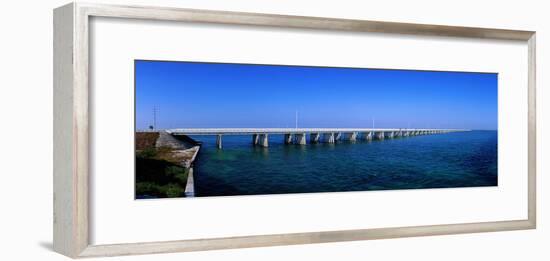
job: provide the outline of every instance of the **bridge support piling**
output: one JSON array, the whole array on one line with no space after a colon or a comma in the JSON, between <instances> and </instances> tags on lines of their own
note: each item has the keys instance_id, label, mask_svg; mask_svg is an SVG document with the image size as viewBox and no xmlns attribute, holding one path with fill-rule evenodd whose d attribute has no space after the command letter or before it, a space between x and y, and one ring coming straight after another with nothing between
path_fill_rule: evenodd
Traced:
<instances>
[{"instance_id":1,"label":"bridge support piling","mask_svg":"<svg viewBox=\"0 0 550 261\"><path fill-rule=\"evenodd\" d=\"M252 145L254 146L258 145L259 139L259 135L257 134L253 134L252 137Z\"/></svg>"},{"instance_id":2,"label":"bridge support piling","mask_svg":"<svg viewBox=\"0 0 550 261\"><path fill-rule=\"evenodd\" d=\"M217 134L216 143L218 149L222 149L222 136L220 133L218 136Z\"/></svg>"},{"instance_id":3,"label":"bridge support piling","mask_svg":"<svg viewBox=\"0 0 550 261\"><path fill-rule=\"evenodd\" d=\"M349 133L349 135L348 140L352 142L355 142L357 139L357 132L351 132L353 133Z\"/></svg>"},{"instance_id":4,"label":"bridge support piling","mask_svg":"<svg viewBox=\"0 0 550 261\"><path fill-rule=\"evenodd\" d=\"M323 136L323 141L327 143L335 143L335 137L334 133L324 133Z\"/></svg>"},{"instance_id":5,"label":"bridge support piling","mask_svg":"<svg viewBox=\"0 0 550 261\"><path fill-rule=\"evenodd\" d=\"M306 145L306 134L304 133L300 133L295 135L296 143L297 144L302 145Z\"/></svg>"},{"instance_id":6,"label":"bridge support piling","mask_svg":"<svg viewBox=\"0 0 550 261\"><path fill-rule=\"evenodd\" d=\"M383 140L384 138L384 132L382 131L378 132L376 132L375 135L378 140Z\"/></svg>"},{"instance_id":7,"label":"bridge support piling","mask_svg":"<svg viewBox=\"0 0 550 261\"><path fill-rule=\"evenodd\" d=\"M259 137L259 145L263 147L268 147L268 135L267 133L265 134L260 134Z\"/></svg>"},{"instance_id":8,"label":"bridge support piling","mask_svg":"<svg viewBox=\"0 0 550 261\"><path fill-rule=\"evenodd\" d=\"M335 142L338 141L340 141L342 138L342 134L343 133L340 132L336 133L335 138L334 137Z\"/></svg>"},{"instance_id":9,"label":"bridge support piling","mask_svg":"<svg viewBox=\"0 0 550 261\"><path fill-rule=\"evenodd\" d=\"M363 139L369 141L371 141L373 137L373 132L366 132L364 133L363 134Z\"/></svg>"},{"instance_id":10,"label":"bridge support piling","mask_svg":"<svg viewBox=\"0 0 550 261\"><path fill-rule=\"evenodd\" d=\"M292 134L284 134L284 143L287 144L291 144L292 142L293 137Z\"/></svg>"},{"instance_id":11,"label":"bridge support piling","mask_svg":"<svg viewBox=\"0 0 550 261\"><path fill-rule=\"evenodd\" d=\"M311 133L310 136L310 143L319 143L320 139L320 133Z\"/></svg>"}]
</instances>

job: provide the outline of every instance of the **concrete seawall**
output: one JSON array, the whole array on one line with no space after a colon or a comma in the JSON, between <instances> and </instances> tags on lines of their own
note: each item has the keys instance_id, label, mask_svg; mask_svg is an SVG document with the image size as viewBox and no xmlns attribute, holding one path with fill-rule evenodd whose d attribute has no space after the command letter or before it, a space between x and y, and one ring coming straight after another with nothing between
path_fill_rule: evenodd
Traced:
<instances>
[{"instance_id":1,"label":"concrete seawall","mask_svg":"<svg viewBox=\"0 0 550 261\"><path fill-rule=\"evenodd\" d=\"M179 164L187 169L188 173L187 180L185 188L185 197L194 197L195 193L194 182L194 177L193 164L200 149L201 143L198 142L191 138L186 135L180 135L176 137L166 132L159 132L159 137L156 142L155 147L159 148L163 147L167 147L171 148L173 153L174 157L179 158L180 160Z\"/></svg>"},{"instance_id":2,"label":"concrete seawall","mask_svg":"<svg viewBox=\"0 0 550 261\"><path fill-rule=\"evenodd\" d=\"M193 156L192 157L190 161L189 160L188 175L185 190L185 196L188 197L193 197L195 196L194 177L194 173L193 164L198 153L200 149L200 145L194 147L190 150L194 150Z\"/></svg>"}]
</instances>

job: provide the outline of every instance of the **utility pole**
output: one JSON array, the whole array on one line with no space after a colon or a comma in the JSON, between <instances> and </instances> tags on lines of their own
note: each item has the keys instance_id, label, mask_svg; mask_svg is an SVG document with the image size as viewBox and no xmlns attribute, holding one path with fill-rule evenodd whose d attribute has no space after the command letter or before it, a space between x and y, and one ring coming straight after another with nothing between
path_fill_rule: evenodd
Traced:
<instances>
[{"instance_id":1,"label":"utility pole","mask_svg":"<svg viewBox=\"0 0 550 261\"><path fill-rule=\"evenodd\" d=\"M156 130L157 128L157 109L155 105L153 108L153 129Z\"/></svg>"},{"instance_id":2,"label":"utility pole","mask_svg":"<svg viewBox=\"0 0 550 261\"><path fill-rule=\"evenodd\" d=\"M372 119L372 129L374 129L374 116Z\"/></svg>"},{"instance_id":3,"label":"utility pole","mask_svg":"<svg viewBox=\"0 0 550 261\"><path fill-rule=\"evenodd\" d=\"M296 110L295 113L295 129L298 129L298 110Z\"/></svg>"}]
</instances>

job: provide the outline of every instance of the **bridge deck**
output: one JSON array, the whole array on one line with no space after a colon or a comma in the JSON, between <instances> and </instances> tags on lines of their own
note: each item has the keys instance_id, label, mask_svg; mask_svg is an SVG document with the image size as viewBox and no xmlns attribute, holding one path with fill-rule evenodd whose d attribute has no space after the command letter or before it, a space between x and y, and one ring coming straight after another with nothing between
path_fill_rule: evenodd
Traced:
<instances>
[{"instance_id":1,"label":"bridge deck","mask_svg":"<svg viewBox=\"0 0 550 261\"><path fill-rule=\"evenodd\" d=\"M468 131L470 130L458 129L416 129L378 128L380 129L374 128L182 128L180 129L166 129L167 132L176 135L233 135L256 134L285 134L308 133L341 133L364 132L387 132L410 131L430 131L447 132Z\"/></svg>"}]
</instances>

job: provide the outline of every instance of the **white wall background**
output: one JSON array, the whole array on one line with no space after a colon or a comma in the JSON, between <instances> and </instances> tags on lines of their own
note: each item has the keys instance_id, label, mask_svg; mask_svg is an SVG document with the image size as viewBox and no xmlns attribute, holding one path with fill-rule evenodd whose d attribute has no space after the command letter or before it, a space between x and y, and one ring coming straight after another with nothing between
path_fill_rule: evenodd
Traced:
<instances>
[{"instance_id":1,"label":"white wall background","mask_svg":"<svg viewBox=\"0 0 550 261\"><path fill-rule=\"evenodd\" d=\"M539 222L537 230L367 241L218 251L110 258L114 260L283 260L335 260L418 260L548 260L550 256L548 245L550 234L549 206L546 200L549 196L550 182L544 177L549 170L550 141L542 134L548 132L549 94L544 88L550 81L550 77L543 73L550 71L550 52L546 49L550 44L550 21L544 1L516 1L508 3L503 1L439 1L435 0L367 1L340 0L336 1L278 0L253 1L249 0L218 1L214 0L164 1L87 1L92 2L138 4L270 13L422 23L533 30L537 30L538 140L538 198ZM63 256L52 252L52 69L52 9L67 2L63 0L4 2L0 19L0 116L0 175L1 179L0 188L0 260L65 260Z\"/></svg>"}]
</instances>

